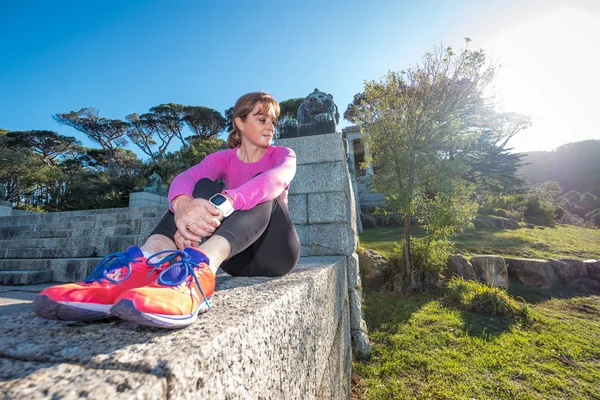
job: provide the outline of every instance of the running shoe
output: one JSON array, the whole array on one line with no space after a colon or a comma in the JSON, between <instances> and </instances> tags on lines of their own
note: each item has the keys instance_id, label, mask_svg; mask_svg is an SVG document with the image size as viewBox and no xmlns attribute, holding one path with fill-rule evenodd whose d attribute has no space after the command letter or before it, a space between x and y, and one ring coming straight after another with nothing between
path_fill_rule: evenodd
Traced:
<instances>
[{"instance_id":1,"label":"running shoe","mask_svg":"<svg viewBox=\"0 0 600 400\"><path fill-rule=\"evenodd\" d=\"M139 247L133 246L122 252L111 253L105 256L99 263L91 274L83 282L70 283L53 286L45 289L37 296L33 303L34 311L39 317L56 320L75 321L91 321L105 318L109 316L109 310L114 304L119 295L130 289L146 285L156 279L161 270L157 265L149 266Z\"/></svg>"},{"instance_id":2,"label":"running shoe","mask_svg":"<svg viewBox=\"0 0 600 400\"><path fill-rule=\"evenodd\" d=\"M208 257L198 249L188 248L184 250L168 250L154 254L149 259L149 265L155 265L150 261L159 256L165 256L158 262L170 264L160 274L154 282L146 286L132 289L122 294L111 309L110 313L123 319L133 321L143 325L175 329L186 327L196 321L198 314L208 311L211 307L211 300L214 292L216 280L215 274L210 270Z\"/></svg>"}]
</instances>

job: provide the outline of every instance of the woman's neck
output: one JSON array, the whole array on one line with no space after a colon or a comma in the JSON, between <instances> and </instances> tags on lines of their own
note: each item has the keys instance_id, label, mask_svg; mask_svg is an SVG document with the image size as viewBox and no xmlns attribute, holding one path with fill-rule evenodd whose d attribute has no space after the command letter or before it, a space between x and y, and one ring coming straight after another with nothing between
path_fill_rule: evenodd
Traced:
<instances>
[{"instance_id":1,"label":"woman's neck","mask_svg":"<svg viewBox=\"0 0 600 400\"><path fill-rule=\"evenodd\" d=\"M249 146L242 143L237 150L237 155L240 160L244 163L251 163L259 161L265 154L267 149L259 147L253 146Z\"/></svg>"}]
</instances>

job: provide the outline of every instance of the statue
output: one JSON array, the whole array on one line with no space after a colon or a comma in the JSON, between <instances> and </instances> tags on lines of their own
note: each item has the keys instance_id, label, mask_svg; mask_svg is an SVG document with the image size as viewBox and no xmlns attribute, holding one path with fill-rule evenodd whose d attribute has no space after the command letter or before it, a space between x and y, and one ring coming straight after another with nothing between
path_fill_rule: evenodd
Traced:
<instances>
[{"instance_id":1,"label":"statue","mask_svg":"<svg viewBox=\"0 0 600 400\"><path fill-rule=\"evenodd\" d=\"M137 187L133 189L133 192L145 192L158 194L165 197L168 193L168 186L162 185L162 179L158 173L154 172L147 180L143 187Z\"/></svg>"},{"instance_id":2,"label":"statue","mask_svg":"<svg viewBox=\"0 0 600 400\"><path fill-rule=\"evenodd\" d=\"M322 92L315 88L313 92L304 99L299 107L297 114L297 119L287 118L282 121L282 126L286 127L307 124L322 121L335 121L336 126L339 122L339 114L337 106L333 101L333 96L329 94Z\"/></svg>"},{"instance_id":3,"label":"statue","mask_svg":"<svg viewBox=\"0 0 600 400\"><path fill-rule=\"evenodd\" d=\"M306 124L318 121L324 121L335 120L337 126L339 122L339 113L337 107L333 101L333 96L329 94L322 92L315 88L316 89L303 100L298 110L297 117L299 124Z\"/></svg>"}]
</instances>

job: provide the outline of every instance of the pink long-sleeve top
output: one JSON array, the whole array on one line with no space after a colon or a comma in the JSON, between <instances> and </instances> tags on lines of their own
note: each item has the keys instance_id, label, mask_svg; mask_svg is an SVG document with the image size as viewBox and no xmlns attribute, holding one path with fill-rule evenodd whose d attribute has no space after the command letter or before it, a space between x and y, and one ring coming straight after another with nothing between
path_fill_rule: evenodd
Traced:
<instances>
[{"instance_id":1,"label":"pink long-sleeve top","mask_svg":"<svg viewBox=\"0 0 600 400\"><path fill-rule=\"evenodd\" d=\"M226 188L223 192L232 197L234 210L243 210L250 209L263 202L275 199L283 193L283 199L287 205L287 195L290 183L296 173L296 156L292 149L273 145L268 147L265 154L259 161L251 163L244 163L237 157L237 148L212 153L199 163L176 176L170 185L168 199L170 204L173 199L180 195L192 196L195 185L200 179L207 178L212 180L223 179Z\"/></svg>"}]
</instances>

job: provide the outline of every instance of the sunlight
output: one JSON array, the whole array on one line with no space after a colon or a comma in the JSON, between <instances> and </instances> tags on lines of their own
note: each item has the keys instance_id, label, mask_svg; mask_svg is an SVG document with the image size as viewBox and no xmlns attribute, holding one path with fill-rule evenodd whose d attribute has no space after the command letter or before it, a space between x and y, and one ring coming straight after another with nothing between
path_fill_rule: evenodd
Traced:
<instances>
[{"instance_id":1,"label":"sunlight","mask_svg":"<svg viewBox=\"0 0 600 400\"><path fill-rule=\"evenodd\" d=\"M517 151L550 150L566 143L588 139L600 139L600 122L597 97L600 92L600 78L596 71L597 67L592 61L600 38L600 17L574 8L557 8L509 27L494 36L484 48L490 50L492 58L499 60L501 68L495 84L500 107L506 111L514 111L532 115L534 127L520 133L508 143Z\"/></svg>"}]
</instances>

